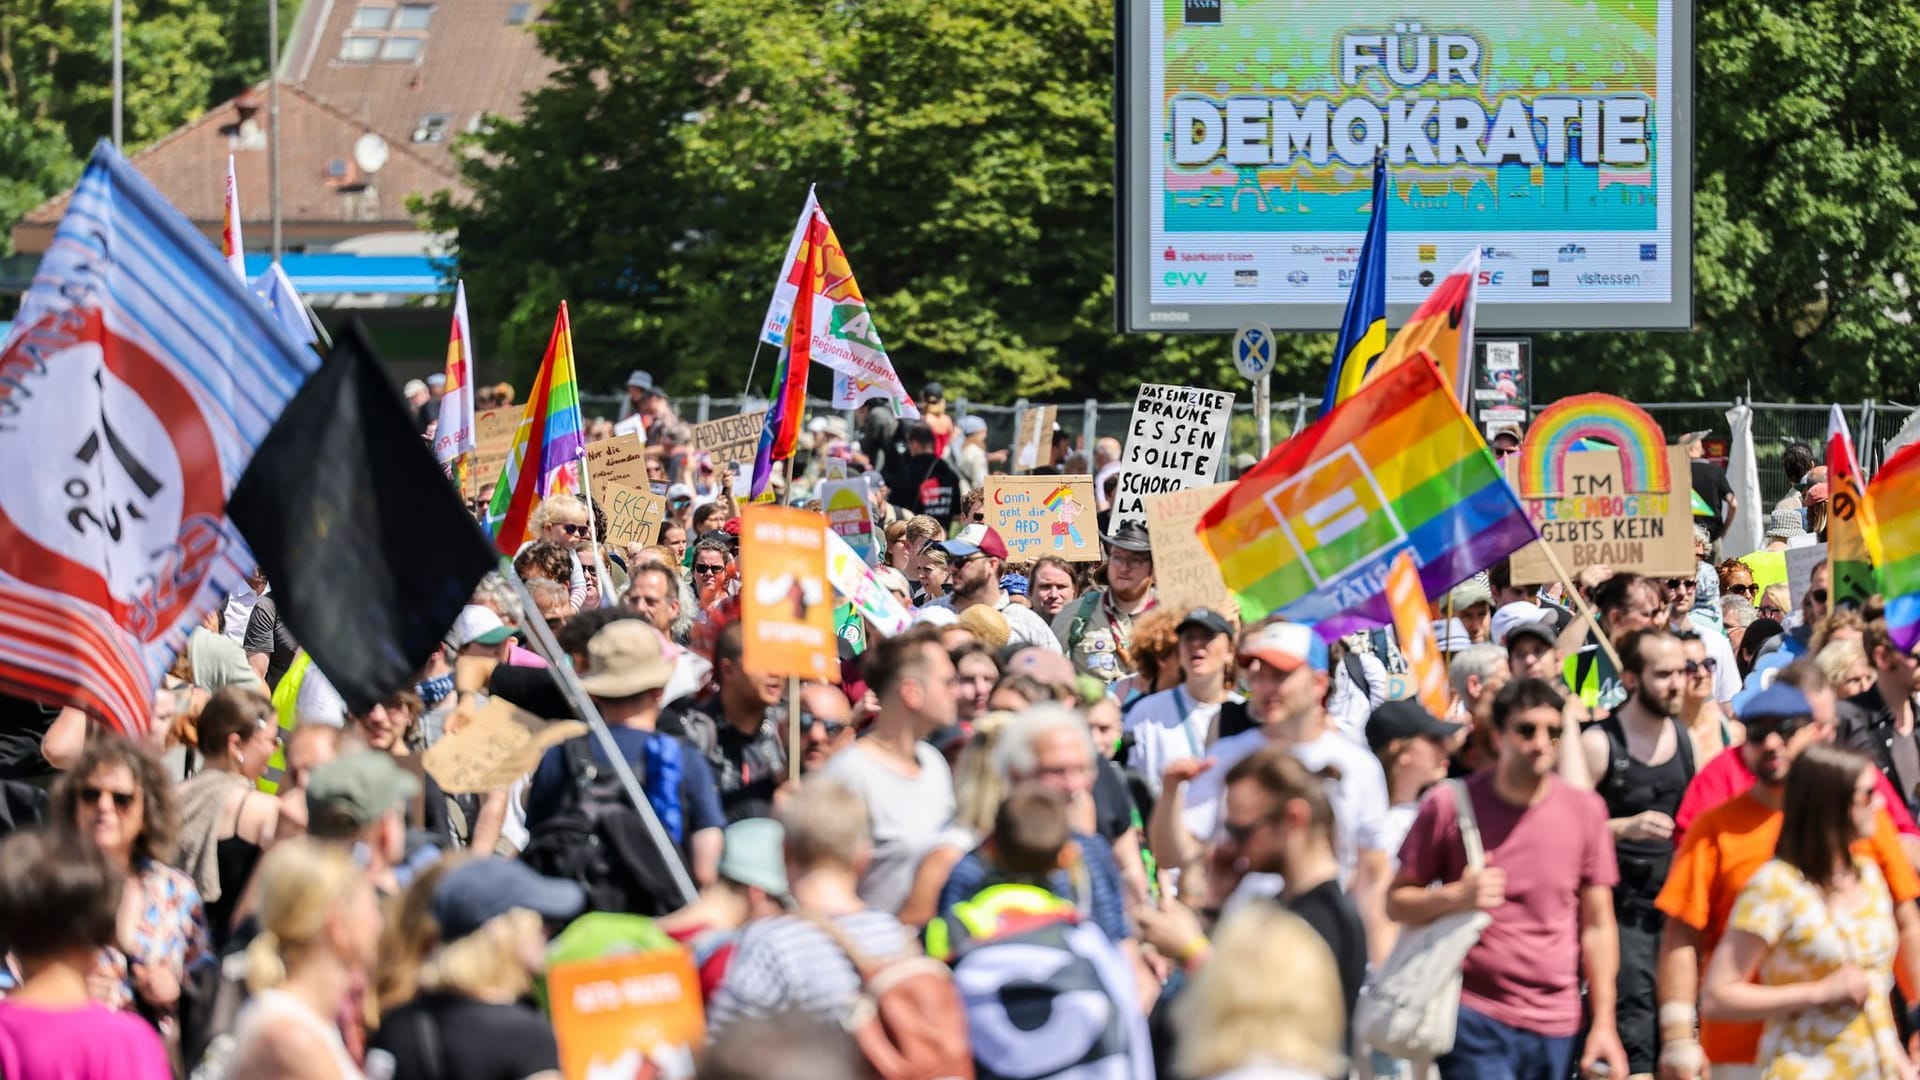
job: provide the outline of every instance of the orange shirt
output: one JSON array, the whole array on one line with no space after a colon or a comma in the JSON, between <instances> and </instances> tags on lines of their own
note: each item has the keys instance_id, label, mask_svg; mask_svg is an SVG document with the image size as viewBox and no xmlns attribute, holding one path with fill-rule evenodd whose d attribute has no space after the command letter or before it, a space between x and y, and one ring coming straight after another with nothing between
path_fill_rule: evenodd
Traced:
<instances>
[{"instance_id":1,"label":"orange shirt","mask_svg":"<svg viewBox=\"0 0 1920 1080\"><path fill-rule=\"evenodd\" d=\"M1774 855L1784 816L1747 793L1702 813L1690 825L1655 904L1665 915L1704 933L1700 959L1702 971L1723 933L1739 894L1753 874ZM1904 856L1892 818L1882 809L1874 836L1852 845L1856 856L1875 860L1897 905L1920 897L1920 877ZM1752 1064L1756 1060L1763 1024L1701 1019L1700 1040L1708 1061L1723 1064Z\"/></svg>"}]
</instances>

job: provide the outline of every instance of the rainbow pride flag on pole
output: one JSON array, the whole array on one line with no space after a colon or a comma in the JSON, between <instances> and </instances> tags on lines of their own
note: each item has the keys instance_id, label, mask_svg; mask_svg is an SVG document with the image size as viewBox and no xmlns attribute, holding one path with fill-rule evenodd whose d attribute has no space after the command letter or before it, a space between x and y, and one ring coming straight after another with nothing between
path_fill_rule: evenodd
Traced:
<instances>
[{"instance_id":1,"label":"rainbow pride flag on pole","mask_svg":"<svg viewBox=\"0 0 1920 1080\"><path fill-rule=\"evenodd\" d=\"M473 368L474 364L473 340L462 281L458 282L446 359L444 392L441 399L434 444L436 460L449 469L457 487L466 491L467 472L477 451Z\"/></svg>"},{"instance_id":2,"label":"rainbow pride flag on pole","mask_svg":"<svg viewBox=\"0 0 1920 1080\"><path fill-rule=\"evenodd\" d=\"M575 490L577 464L586 456L567 304L561 301L548 347L487 511L485 525L499 551L511 556L531 537L530 520L538 501L551 493Z\"/></svg>"},{"instance_id":3,"label":"rainbow pride flag on pole","mask_svg":"<svg viewBox=\"0 0 1920 1080\"><path fill-rule=\"evenodd\" d=\"M806 399L806 383L810 372L814 335L815 309L812 299L820 293L828 229L823 213L814 208L795 258L797 298L786 328L786 346L775 372L772 401L765 415L762 435L756 452L750 496L758 499L770 481L773 462L789 460L795 455Z\"/></svg>"},{"instance_id":4,"label":"rainbow pride flag on pole","mask_svg":"<svg viewBox=\"0 0 1920 1080\"><path fill-rule=\"evenodd\" d=\"M1866 496L1866 481L1855 454L1850 432L1840 407L1836 404L1831 407L1826 458L1830 496L1827 528L1830 599L1834 604L1849 602L1863 606L1876 590L1874 564L1866 538L1876 530L1874 508Z\"/></svg>"},{"instance_id":5,"label":"rainbow pride flag on pole","mask_svg":"<svg viewBox=\"0 0 1920 1080\"><path fill-rule=\"evenodd\" d=\"M1879 468L1867 490L1867 501L1872 507L1874 526L1866 531L1870 554L1876 567L1880 591L1885 600L1885 613L1891 638L1902 650L1912 650L1920 641L1920 442L1904 447Z\"/></svg>"},{"instance_id":6,"label":"rainbow pride flag on pole","mask_svg":"<svg viewBox=\"0 0 1920 1080\"><path fill-rule=\"evenodd\" d=\"M1291 620L1314 623L1323 639L1392 621L1385 586L1392 562L1402 551L1411 551L1427 596L1437 595L1538 537L1490 451L1431 361L1417 358L1388 370L1254 467L1203 516L1197 531L1249 621L1276 612Z\"/></svg>"}]
</instances>

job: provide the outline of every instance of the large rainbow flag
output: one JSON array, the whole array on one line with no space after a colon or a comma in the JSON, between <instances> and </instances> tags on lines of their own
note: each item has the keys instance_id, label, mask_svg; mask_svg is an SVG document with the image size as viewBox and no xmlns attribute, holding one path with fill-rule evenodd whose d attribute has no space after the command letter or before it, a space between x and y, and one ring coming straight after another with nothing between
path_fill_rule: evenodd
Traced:
<instances>
[{"instance_id":1,"label":"large rainbow flag","mask_svg":"<svg viewBox=\"0 0 1920 1080\"><path fill-rule=\"evenodd\" d=\"M823 261L828 229L824 215L816 207L809 220L800 246L795 255L797 299L786 327L785 346L776 369L770 406L765 414L763 430L756 452L750 495L758 499L770 481L773 462L789 460L795 455L806 402L806 385L811 366L814 337L815 308L812 300L819 295L824 278Z\"/></svg>"},{"instance_id":2,"label":"large rainbow flag","mask_svg":"<svg viewBox=\"0 0 1920 1080\"><path fill-rule=\"evenodd\" d=\"M1880 591L1886 603L1886 617L1891 637L1902 649L1910 650L1920 643L1920 443L1909 444L1884 463L1873 478L1867 493L1875 519L1875 527L1867 531L1870 554L1877 568Z\"/></svg>"},{"instance_id":3,"label":"large rainbow flag","mask_svg":"<svg viewBox=\"0 0 1920 1080\"><path fill-rule=\"evenodd\" d=\"M1417 358L1383 373L1256 466L1204 515L1197 530L1249 621L1275 612L1295 621L1312 622L1328 641L1355 629L1387 624L1392 617L1384 586L1394 557L1411 550L1427 595L1436 595L1538 538L1522 506L1503 477L1490 451L1431 361Z\"/></svg>"},{"instance_id":4,"label":"large rainbow flag","mask_svg":"<svg viewBox=\"0 0 1920 1080\"><path fill-rule=\"evenodd\" d=\"M567 305L561 301L548 347L487 511L485 524L499 551L512 556L530 537L530 519L539 500L552 493L573 490L575 466L585 457L585 440L580 410Z\"/></svg>"}]
</instances>

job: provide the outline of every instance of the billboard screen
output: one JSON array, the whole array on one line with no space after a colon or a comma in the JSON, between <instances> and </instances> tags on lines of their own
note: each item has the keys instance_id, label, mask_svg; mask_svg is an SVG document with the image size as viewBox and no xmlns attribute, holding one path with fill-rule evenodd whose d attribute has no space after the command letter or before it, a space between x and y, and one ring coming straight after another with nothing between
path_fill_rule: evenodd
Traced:
<instances>
[{"instance_id":1,"label":"billboard screen","mask_svg":"<svg viewBox=\"0 0 1920 1080\"><path fill-rule=\"evenodd\" d=\"M1369 214L1371 163L1378 152L1389 165L1387 298L1394 325L1468 252L1481 250L1478 326L1488 329L1686 328L1691 319L1691 0L1409 0L1331 4L1310 0L1122 0L1118 108L1120 154L1119 321L1123 331L1228 331L1253 318L1280 328L1334 330L1344 307Z\"/></svg>"}]
</instances>

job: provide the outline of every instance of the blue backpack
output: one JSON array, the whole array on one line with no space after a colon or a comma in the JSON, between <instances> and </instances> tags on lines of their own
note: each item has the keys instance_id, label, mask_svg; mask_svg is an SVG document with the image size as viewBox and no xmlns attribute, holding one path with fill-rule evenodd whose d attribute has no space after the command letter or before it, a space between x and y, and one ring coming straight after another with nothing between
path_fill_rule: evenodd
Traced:
<instances>
[{"instance_id":1,"label":"blue backpack","mask_svg":"<svg viewBox=\"0 0 1920 1080\"><path fill-rule=\"evenodd\" d=\"M676 847L662 852L651 836L614 770L600 766L594 759L586 735L561 744L568 774L573 778L561 809L531 829L528 843L521 859L540 873L577 882L587 893L589 910L662 916L684 905L666 859L680 859L685 866L685 819L681 796L685 765L683 745L669 734L649 734L639 774L650 806Z\"/></svg>"}]
</instances>

